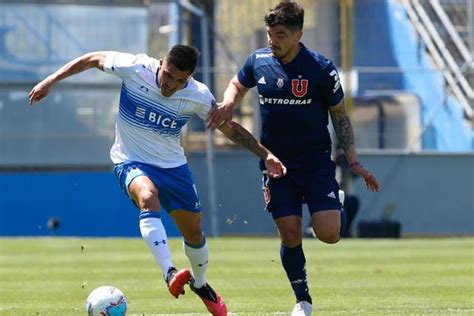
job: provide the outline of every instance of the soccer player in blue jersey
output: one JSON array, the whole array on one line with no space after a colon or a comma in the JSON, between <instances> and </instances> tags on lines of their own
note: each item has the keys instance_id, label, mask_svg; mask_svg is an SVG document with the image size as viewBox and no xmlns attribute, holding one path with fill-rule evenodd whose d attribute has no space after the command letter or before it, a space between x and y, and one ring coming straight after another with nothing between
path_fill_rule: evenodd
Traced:
<instances>
[{"instance_id":1,"label":"soccer player in blue jersey","mask_svg":"<svg viewBox=\"0 0 474 316\"><path fill-rule=\"evenodd\" d=\"M375 177L357 160L352 127L344 105L343 92L337 71L332 62L320 54L307 48L301 41L304 18L304 9L295 2L282 1L264 17L269 47L258 50L251 54L237 75L232 79L224 93L222 102L211 110L206 121L208 128L213 129L224 121L231 119L233 107L240 101L250 88L257 86L262 124L261 131L261 142L282 160L288 169L287 175L277 179L267 177L269 170L261 163L265 203L276 224L281 240L280 256L283 265L296 297L296 302L291 315L310 315L312 311L312 301L308 288L305 267L306 262L302 246L302 204L306 202L311 216L313 229L320 240L330 244L338 242L345 222L345 217L338 195L339 188L335 178L335 165L331 158L331 141L328 129L328 114L330 115L338 139L353 173L364 178L367 188L373 191L379 191L379 185Z\"/></svg>"},{"instance_id":2,"label":"soccer player in blue jersey","mask_svg":"<svg viewBox=\"0 0 474 316\"><path fill-rule=\"evenodd\" d=\"M129 196L140 211L139 221L141 233L156 261L160 267L171 294L177 298L180 294L184 294L184 286L189 282L191 288L202 300L211 314L219 316L227 315L227 308L221 296L206 282L206 272L208 264L208 249L201 225L201 208L195 185L180 142L182 128L193 115L197 115L204 119L214 104L215 100L208 87L192 78L197 62L198 52L194 47L183 45L175 45L161 61L145 55L134 55L110 51L89 53L71 61L36 85L29 94L29 100L31 105L46 97L55 83L68 77L91 68L97 68L122 79L119 111L116 123L116 137L110 153L121 188ZM250 133L237 123L229 122L218 127L227 137L248 149L262 159L271 176L280 177L286 173L285 166L268 150L257 141ZM184 237L183 250L191 263L192 273L187 269L177 270L172 262L166 233L160 218L161 205L169 212Z\"/></svg>"}]
</instances>

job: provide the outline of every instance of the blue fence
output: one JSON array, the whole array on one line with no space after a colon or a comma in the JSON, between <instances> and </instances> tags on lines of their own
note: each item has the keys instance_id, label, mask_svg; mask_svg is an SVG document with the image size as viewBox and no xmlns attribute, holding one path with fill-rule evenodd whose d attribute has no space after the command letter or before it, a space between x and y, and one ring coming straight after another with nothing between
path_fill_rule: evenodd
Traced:
<instances>
[{"instance_id":1,"label":"blue fence","mask_svg":"<svg viewBox=\"0 0 474 316\"><path fill-rule=\"evenodd\" d=\"M360 209L355 221L379 220L384 217L387 207L394 208L392 219L402 223L402 234L427 234L458 235L474 233L474 171L474 154L414 154L410 155L390 153L384 154L359 154L359 159L376 174L383 189L376 194L365 189L364 181L358 178L353 181L353 193L360 198ZM67 236L139 236L138 212L130 201L120 190L112 171L96 172L56 172L0 173L0 236L46 236L51 234L46 225L49 218L56 216L62 221L56 235ZM261 178L256 158L248 153L238 151L234 152L216 152L215 160L218 212L217 222L220 235L255 235L276 236L276 229L270 214L264 210L264 204L261 188ZM206 234L210 234L209 183L207 179L205 154L193 152L190 156L190 164L203 207L203 229ZM169 236L179 236L178 232L168 215L163 212L163 220ZM415 175L417 181L409 181Z\"/></svg>"},{"instance_id":2,"label":"blue fence","mask_svg":"<svg viewBox=\"0 0 474 316\"><path fill-rule=\"evenodd\" d=\"M101 172L38 172L16 173L0 173L0 235L15 236L51 236L53 232L48 229L47 223L50 218L57 217L60 221L60 225L54 233L59 236L120 236L131 237L140 236L138 221L138 211L125 194L121 191L113 173L108 171ZM172 220L165 212L162 212L162 219L169 236L181 236Z\"/></svg>"}]
</instances>

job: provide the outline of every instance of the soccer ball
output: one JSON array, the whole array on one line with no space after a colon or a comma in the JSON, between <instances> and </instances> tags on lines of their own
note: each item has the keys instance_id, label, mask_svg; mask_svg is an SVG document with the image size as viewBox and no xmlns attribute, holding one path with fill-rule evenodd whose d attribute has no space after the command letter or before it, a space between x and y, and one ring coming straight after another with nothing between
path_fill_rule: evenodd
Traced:
<instances>
[{"instance_id":1,"label":"soccer ball","mask_svg":"<svg viewBox=\"0 0 474 316\"><path fill-rule=\"evenodd\" d=\"M122 316L126 315L127 311L127 300L125 296L122 291L115 287L111 286L102 286L93 290L89 295L87 299L86 307L86 311L88 316Z\"/></svg>"}]
</instances>

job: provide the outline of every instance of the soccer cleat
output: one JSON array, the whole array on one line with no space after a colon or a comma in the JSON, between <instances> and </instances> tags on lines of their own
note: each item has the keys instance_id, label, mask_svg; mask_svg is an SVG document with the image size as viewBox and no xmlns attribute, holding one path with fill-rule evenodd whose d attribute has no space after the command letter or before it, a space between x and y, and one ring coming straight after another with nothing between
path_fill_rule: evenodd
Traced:
<instances>
[{"instance_id":1,"label":"soccer cleat","mask_svg":"<svg viewBox=\"0 0 474 316\"><path fill-rule=\"evenodd\" d=\"M312 312L312 306L309 302L305 301L299 301L294 307L292 311L291 316L310 316Z\"/></svg>"},{"instance_id":2,"label":"soccer cleat","mask_svg":"<svg viewBox=\"0 0 474 316\"><path fill-rule=\"evenodd\" d=\"M176 299L180 295L185 294L184 286L191 281L192 277L191 273L189 269L184 269L178 270L173 267L168 270L166 281L169 291Z\"/></svg>"},{"instance_id":3,"label":"soccer cleat","mask_svg":"<svg viewBox=\"0 0 474 316\"><path fill-rule=\"evenodd\" d=\"M212 289L210 285L207 282L202 288L195 288L193 285L193 279L190 284L191 290L199 296L205 305L208 311L214 316L227 316L227 308L222 298L219 293Z\"/></svg>"}]
</instances>

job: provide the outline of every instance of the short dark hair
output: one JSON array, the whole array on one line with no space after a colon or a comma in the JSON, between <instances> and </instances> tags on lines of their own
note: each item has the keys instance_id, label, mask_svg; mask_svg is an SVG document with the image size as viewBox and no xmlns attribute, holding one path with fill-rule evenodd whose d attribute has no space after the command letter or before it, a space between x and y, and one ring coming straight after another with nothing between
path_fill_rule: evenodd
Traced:
<instances>
[{"instance_id":1,"label":"short dark hair","mask_svg":"<svg viewBox=\"0 0 474 316\"><path fill-rule=\"evenodd\" d=\"M270 27L277 25L283 25L292 30L296 30L300 31L303 29L304 19L304 10L298 3L289 1L281 1L274 9L270 9L270 11L264 18L265 24Z\"/></svg>"},{"instance_id":2,"label":"short dark hair","mask_svg":"<svg viewBox=\"0 0 474 316\"><path fill-rule=\"evenodd\" d=\"M199 51L195 47L187 45L175 45L169 51L164 58L168 61L167 62L172 64L180 70L183 71L189 71L193 73L196 67L197 63L197 59L199 55Z\"/></svg>"}]
</instances>

